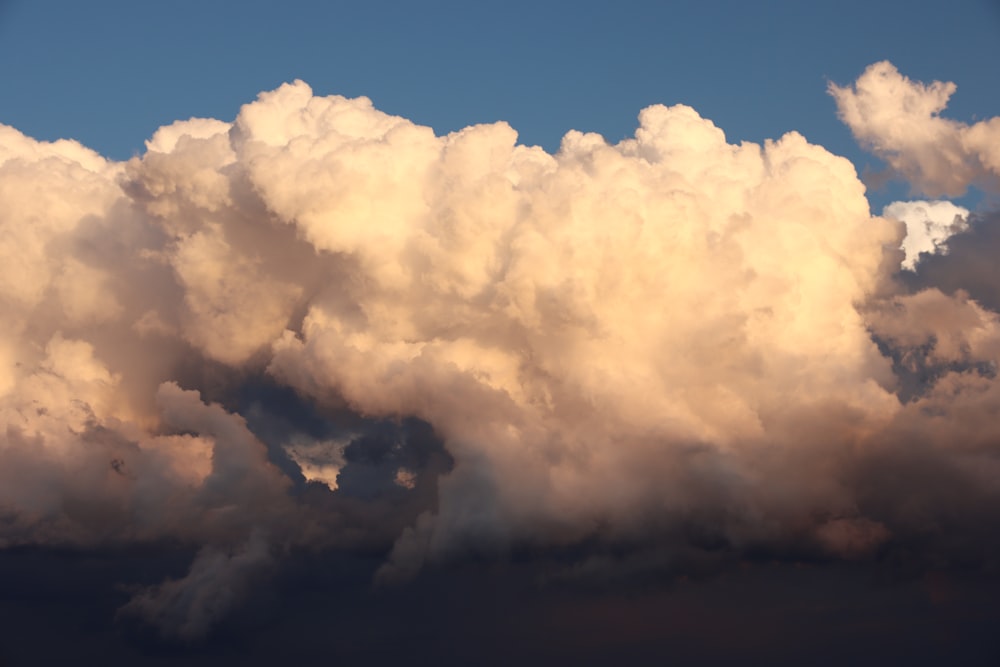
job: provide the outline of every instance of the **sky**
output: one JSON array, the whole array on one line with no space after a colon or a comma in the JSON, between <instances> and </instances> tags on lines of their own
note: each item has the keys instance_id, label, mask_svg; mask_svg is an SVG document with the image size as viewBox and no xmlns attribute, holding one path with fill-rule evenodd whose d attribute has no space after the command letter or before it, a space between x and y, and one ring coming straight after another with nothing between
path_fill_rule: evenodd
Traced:
<instances>
[{"instance_id":1,"label":"sky","mask_svg":"<svg viewBox=\"0 0 1000 667\"><path fill-rule=\"evenodd\" d=\"M1000 105L993 64L1000 58L1000 9L994 0L963 0L956 4L853 1L810 3L774 0L751 4L738 2L576 2L570 11L564 3L368 2L292 2L281 5L251 0L234 9L231 3L182 1L152 6L113 0L92 6L69 2L5 2L0 3L0 58L4 87L0 110L4 121L39 139L73 138L109 157L123 160L143 151L143 142L161 125L193 116L229 119L258 93L296 79L307 81L319 95L369 96L378 108L445 132L482 122L507 121L519 132L520 142L554 151L568 129L599 132L613 142L632 134L639 109L652 104L688 104L722 128L731 141L762 141L794 130L863 166L875 162L863 154L837 118L826 90L827 82L850 83L870 63L888 59L913 79L954 81L959 87L949 106L949 116L964 121L996 115Z\"/></svg>"},{"instance_id":2,"label":"sky","mask_svg":"<svg viewBox=\"0 0 1000 667\"><path fill-rule=\"evenodd\" d=\"M354 664L886 664L995 664L1000 522L1000 274L994 264L1000 248L1000 4L992 0L939 3L550 2L98 3L0 1L0 492L0 664L39 664L90 656L114 664L266 664L323 660Z\"/></svg>"}]
</instances>

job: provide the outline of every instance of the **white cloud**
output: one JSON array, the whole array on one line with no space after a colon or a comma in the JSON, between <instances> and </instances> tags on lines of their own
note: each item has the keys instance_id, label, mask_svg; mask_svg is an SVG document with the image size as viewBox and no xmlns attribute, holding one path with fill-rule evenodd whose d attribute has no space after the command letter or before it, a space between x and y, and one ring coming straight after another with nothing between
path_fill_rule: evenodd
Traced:
<instances>
[{"instance_id":1,"label":"white cloud","mask_svg":"<svg viewBox=\"0 0 1000 667\"><path fill-rule=\"evenodd\" d=\"M1000 117L967 124L940 117L957 88L954 83L936 81L930 84L915 82L904 76L887 60L869 66L854 85L841 87L831 83L829 91L836 101L840 116L861 143L883 159L916 189L930 197L962 195L971 184L993 191L1000 189Z\"/></svg>"},{"instance_id":2,"label":"white cloud","mask_svg":"<svg viewBox=\"0 0 1000 667\"><path fill-rule=\"evenodd\" d=\"M898 201L890 204L883 209L882 215L901 221L906 225L906 235L901 246L905 253L905 258L902 264L903 268L914 269L922 253L933 253L942 248L942 244L952 235L967 228L969 210L947 201Z\"/></svg>"}]
</instances>

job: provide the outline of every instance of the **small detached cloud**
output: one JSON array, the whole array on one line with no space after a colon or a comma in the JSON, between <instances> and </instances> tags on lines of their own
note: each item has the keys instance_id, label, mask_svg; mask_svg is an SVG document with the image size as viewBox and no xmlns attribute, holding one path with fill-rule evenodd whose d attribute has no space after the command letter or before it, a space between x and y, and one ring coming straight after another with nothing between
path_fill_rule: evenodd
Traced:
<instances>
[{"instance_id":1,"label":"small detached cloud","mask_svg":"<svg viewBox=\"0 0 1000 667\"><path fill-rule=\"evenodd\" d=\"M338 486L338 477L346 462L344 456L344 450L350 444L351 438L337 440L319 441L298 436L284 447L289 456L299 467L305 480L319 482L327 486L331 490L336 490Z\"/></svg>"},{"instance_id":2,"label":"small detached cloud","mask_svg":"<svg viewBox=\"0 0 1000 667\"><path fill-rule=\"evenodd\" d=\"M901 267L913 270L923 253L931 254L946 249L945 241L955 233L965 230L968 225L969 210L947 201L901 201L891 203L883 209L882 215L903 222L906 227L906 235L902 244L905 256Z\"/></svg>"},{"instance_id":3,"label":"small detached cloud","mask_svg":"<svg viewBox=\"0 0 1000 667\"><path fill-rule=\"evenodd\" d=\"M396 472L394 479L395 484L408 490L412 490L416 487L417 477L417 473L414 472L405 468L399 468Z\"/></svg>"},{"instance_id":4,"label":"small detached cloud","mask_svg":"<svg viewBox=\"0 0 1000 667\"><path fill-rule=\"evenodd\" d=\"M991 192L1000 191L1000 118L987 119L970 125L940 116L957 87L954 83L936 81L930 84L916 82L904 76L888 60L870 65L854 84L842 87L831 83L829 91L836 101L839 114L861 144L883 159L916 190L930 197L958 197L965 193L969 186L975 185Z\"/></svg>"}]
</instances>

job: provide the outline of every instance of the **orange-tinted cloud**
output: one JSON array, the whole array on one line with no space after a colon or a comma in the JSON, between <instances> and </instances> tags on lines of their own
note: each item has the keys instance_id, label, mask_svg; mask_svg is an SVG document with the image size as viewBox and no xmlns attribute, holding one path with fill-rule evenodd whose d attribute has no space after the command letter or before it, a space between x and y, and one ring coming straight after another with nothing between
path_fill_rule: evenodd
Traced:
<instances>
[{"instance_id":1,"label":"orange-tinted cloud","mask_svg":"<svg viewBox=\"0 0 1000 667\"><path fill-rule=\"evenodd\" d=\"M851 163L793 133L764 144L729 144L721 130L687 106L646 108L634 137L612 145L599 136L570 131L556 154L521 145L507 123L472 126L445 136L377 110L366 98L318 97L297 81L261 95L230 123L196 118L160 128L141 157L115 164L72 142L42 143L0 126L0 258L0 297L8 322L0 338L0 472L1 544L103 544L173 538L202 548L186 577L138 592L125 611L155 623L168 635L189 639L204 633L290 545L396 542L380 576L387 581L411 576L427 563L524 546L612 545L627 556L586 558L569 573L733 562L753 552L788 558L866 560L895 548L936 564L964 555L995 559L995 544L982 530L1000 491L994 473L1000 330L992 306L930 283L911 290L900 276L904 225L872 214ZM910 83L882 63L850 89L834 89L845 118L926 190L948 192L989 178L989 162L974 133L935 117L951 89ZM285 421L265 436L234 410L246 385L265 374L325 415L350 414L352 421L332 436ZM453 468L390 439L368 441L353 431L361 421L414 419L428 423L447 449ZM901 89L930 124L919 146L880 142L884 85ZM420 497L424 512L402 520L396 508L409 496ZM314 495L290 495L294 481L324 483ZM219 581L233 596L213 606Z\"/></svg>"}]
</instances>

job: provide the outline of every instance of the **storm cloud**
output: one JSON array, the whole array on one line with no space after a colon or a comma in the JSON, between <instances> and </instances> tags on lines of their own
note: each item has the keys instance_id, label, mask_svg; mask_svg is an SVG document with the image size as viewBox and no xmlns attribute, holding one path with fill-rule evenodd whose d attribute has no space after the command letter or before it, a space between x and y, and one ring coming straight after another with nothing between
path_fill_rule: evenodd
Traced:
<instances>
[{"instance_id":1,"label":"storm cloud","mask_svg":"<svg viewBox=\"0 0 1000 667\"><path fill-rule=\"evenodd\" d=\"M373 549L385 555L375 583L404 585L429 567L542 553L548 581L571 582L716 573L746 562L891 563L903 571L996 570L1000 544L990 527L1000 520L999 318L993 274L969 270L972 235L994 236L995 217L974 214L967 225L926 213L925 237L914 243L914 202L873 216L853 164L793 132L763 144L728 142L722 130L685 105L642 109L635 136L612 145L599 135L569 131L555 155L520 143L506 123L473 126L445 135L377 110L367 98L320 97L300 80L261 94L230 122L195 118L163 127L127 162L112 162L73 141L40 142L0 125L0 297L6 325L0 334L0 546L91 549L172 541L195 553L187 573L137 588L119 613L184 642L203 637L295 553ZM842 119L924 197L960 194L970 185L997 187L996 118L969 127L938 116L954 86L916 84L879 62L850 87L831 86Z\"/></svg>"}]
</instances>

